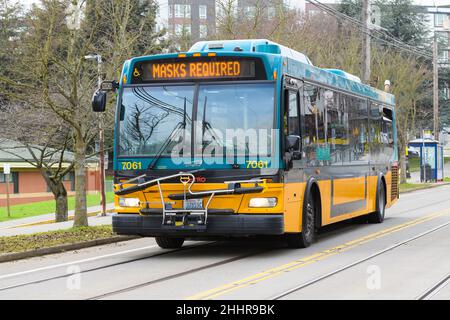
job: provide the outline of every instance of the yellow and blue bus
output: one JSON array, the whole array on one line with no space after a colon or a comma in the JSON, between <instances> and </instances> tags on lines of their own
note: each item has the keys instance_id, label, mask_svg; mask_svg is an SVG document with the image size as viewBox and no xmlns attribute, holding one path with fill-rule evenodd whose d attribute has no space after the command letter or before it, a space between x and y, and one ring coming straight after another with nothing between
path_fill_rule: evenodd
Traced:
<instances>
[{"instance_id":1,"label":"yellow and blue bus","mask_svg":"<svg viewBox=\"0 0 450 320\"><path fill-rule=\"evenodd\" d=\"M340 70L316 68L305 55L271 41L260 39L256 40L205 41L196 43L188 52L136 57L125 62L119 83L104 83L103 87L118 89L115 129L114 172L116 213L113 217L113 230L119 234L155 237L158 244L165 249L181 247L185 239L204 239L210 237L245 237L259 235L280 235L291 248L306 247L313 242L318 228L355 217L374 223L383 223L386 208L392 205L399 197L395 104L394 96L361 83L359 78ZM94 94L93 105L95 111L105 111L105 89Z\"/></svg>"}]
</instances>

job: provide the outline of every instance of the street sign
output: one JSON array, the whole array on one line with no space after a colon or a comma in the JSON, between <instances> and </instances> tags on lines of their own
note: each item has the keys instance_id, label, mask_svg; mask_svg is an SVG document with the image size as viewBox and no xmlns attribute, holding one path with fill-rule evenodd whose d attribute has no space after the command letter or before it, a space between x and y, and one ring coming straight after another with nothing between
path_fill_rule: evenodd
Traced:
<instances>
[{"instance_id":1,"label":"street sign","mask_svg":"<svg viewBox=\"0 0 450 320\"><path fill-rule=\"evenodd\" d=\"M100 86L102 91L107 92L115 92L118 87L118 83L116 81L112 80L113 81L103 81Z\"/></svg>"},{"instance_id":2,"label":"street sign","mask_svg":"<svg viewBox=\"0 0 450 320\"><path fill-rule=\"evenodd\" d=\"M3 172L5 175L9 175L10 173L10 164L5 164L7 163L3 164Z\"/></svg>"},{"instance_id":3,"label":"street sign","mask_svg":"<svg viewBox=\"0 0 450 320\"><path fill-rule=\"evenodd\" d=\"M9 185L10 175L11 171L10 164L4 163L3 166L3 174L5 175L6 191L7 209L7 213L9 218L11 216L10 209L10 198Z\"/></svg>"}]
</instances>

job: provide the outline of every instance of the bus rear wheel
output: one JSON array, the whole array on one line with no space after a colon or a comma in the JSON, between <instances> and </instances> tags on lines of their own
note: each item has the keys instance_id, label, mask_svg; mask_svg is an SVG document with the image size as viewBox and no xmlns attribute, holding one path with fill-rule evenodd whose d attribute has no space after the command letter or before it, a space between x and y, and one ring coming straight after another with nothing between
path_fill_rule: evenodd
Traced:
<instances>
[{"instance_id":1,"label":"bus rear wheel","mask_svg":"<svg viewBox=\"0 0 450 320\"><path fill-rule=\"evenodd\" d=\"M379 190L377 196L377 200L376 211L368 215L368 222L371 223L381 223L384 221L385 213L386 202L385 195L385 190L384 183L380 182Z\"/></svg>"},{"instance_id":2,"label":"bus rear wheel","mask_svg":"<svg viewBox=\"0 0 450 320\"><path fill-rule=\"evenodd\" d=\"M181 248L184 242L184 238L180 238L162 237L155 237L156 242L158 245L160 247L164 249L174 249Z\"/></svg>"},{"instance_id":3,"label":"bus rear wheel","mask_svg":"<svg viewBox=\"0 0 450 320\"><path fill-rule=\"evenodd\" d=\"M304 248L308 247L313 243L315 236L315 227L316 207L311 193L307 198L304 208L302 216L302 233L294 233L286 234L286 240L289 248Z\"/></svg>"}]
</instances>

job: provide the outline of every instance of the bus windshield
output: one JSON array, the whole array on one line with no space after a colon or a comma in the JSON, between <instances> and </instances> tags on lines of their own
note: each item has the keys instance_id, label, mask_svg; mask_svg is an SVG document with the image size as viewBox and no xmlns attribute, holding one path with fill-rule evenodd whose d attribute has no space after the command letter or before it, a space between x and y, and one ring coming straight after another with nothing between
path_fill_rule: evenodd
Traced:
<instances>
[{"instance_id":1,"label":"bus windshield","mask_svg":"<svg viewBox=\"0 0 450 320\"><path fill-rule=\"evenodd\" d=\"M139 156L153 157L188 156L201 152L202 157L224 156L224 152L234 151L236 156L270 156L272 148L272 130L274 126L274 96L275 90L274 83L228 83L223 82L216 84L183 85L134 86L124 88L122 98L122 108L119 125L119 155L128 157Z\"/></svg>"}]
</instances>

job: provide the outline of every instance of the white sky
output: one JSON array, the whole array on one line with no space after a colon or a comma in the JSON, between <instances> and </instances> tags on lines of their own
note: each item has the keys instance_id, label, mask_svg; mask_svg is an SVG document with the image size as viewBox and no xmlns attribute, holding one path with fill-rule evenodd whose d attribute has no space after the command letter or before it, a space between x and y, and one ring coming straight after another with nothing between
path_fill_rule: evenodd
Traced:
<instances>
[{"instance_id":1,"label":"white sky","mask_svg":"<svg viewBox=\"0 0 450 320\"><path fill-rule=\"evenodd\" d=\"M31 6L32 3L37 2L37 0L19 0L18 2L22 3L26 8L27 6L27 8Z\"/></svg>"}]
</instances>

